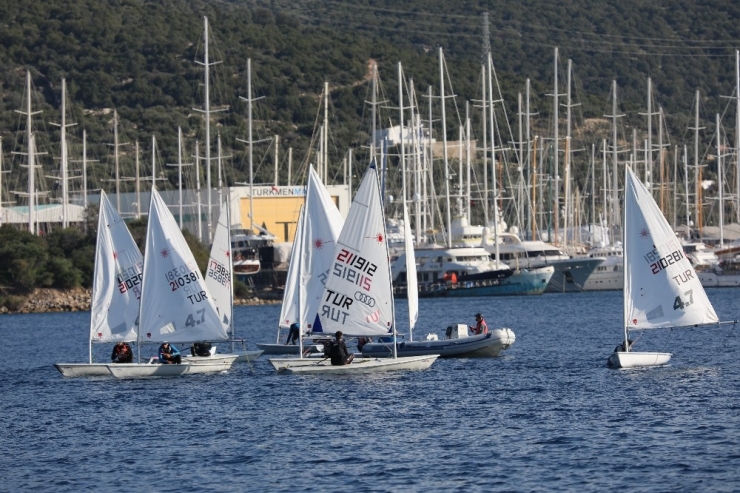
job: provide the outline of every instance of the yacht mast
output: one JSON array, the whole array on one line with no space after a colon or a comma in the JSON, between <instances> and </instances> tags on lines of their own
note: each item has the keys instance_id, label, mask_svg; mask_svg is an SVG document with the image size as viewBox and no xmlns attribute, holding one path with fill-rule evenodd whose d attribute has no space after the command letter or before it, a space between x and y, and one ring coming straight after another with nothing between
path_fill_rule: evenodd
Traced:
<instances>
[{"instance_id":1,"label":"yacht mast","mask_svg":"<svg viewBox=\"0 0 740 493\"><path fill-rule=\"evenodd\" d=\"M440 46L439 49L440 91L442 129L443 145L443 161L445 177L446 214L446 244L448 248L452 248L450 199L449 186L450 177L449 173L446 128L445 93L444 90L444 63L442 49Z\"/></svg>"}]
</instances>

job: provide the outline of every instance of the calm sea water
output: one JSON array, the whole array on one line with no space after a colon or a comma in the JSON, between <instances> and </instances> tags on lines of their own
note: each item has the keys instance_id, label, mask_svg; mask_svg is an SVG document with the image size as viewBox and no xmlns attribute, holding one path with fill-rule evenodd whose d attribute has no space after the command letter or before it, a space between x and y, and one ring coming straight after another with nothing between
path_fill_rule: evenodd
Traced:
<instances>
[{"instance_id":1,"label":"calm sea water","mask_svg":"<svg viewBox=\"0 0 740 493\"><path fill-rule=\"evenodd\" d=\"M424 491L740 491L740 327L654 332L643 337L636 348L675 352L670 366L645 370L616 371L605 368L607 355L621 340L621 293L611 292L519 297L421 301L418 337L454 322L473 323L473 314L481 310L491 326L508 326L516 332L517 343L500 358L438 360L429 371L363 376L296 376L276 374L265 358L223 374L131 381L108 378L64 379L52 365L61 361L86 361L89 313L0 316L0 356L0 491L91 491ZM236 308L237 336L245 337L251 350L256 342L274 342L279 305ZM740 318L739 289L709 290L709 295L722 319ZM110 346L94 349L103 362L109 357ZM406 304L399 300L396 314L403 321Z\"/></svg>"}]
</instances>

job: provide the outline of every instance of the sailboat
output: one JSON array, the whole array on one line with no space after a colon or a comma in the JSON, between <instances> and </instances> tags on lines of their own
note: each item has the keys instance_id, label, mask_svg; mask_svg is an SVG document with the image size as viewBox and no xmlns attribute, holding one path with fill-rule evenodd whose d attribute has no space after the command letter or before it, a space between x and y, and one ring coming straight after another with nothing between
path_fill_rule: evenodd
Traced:
<instances>
[{"instance_id":1,"label":"sailboat","mask_svg":"<svg viewBox=\"0 0 740 493\"><path fill-rule=\"evenodd\" d=\"M494 357L499 355L501 351L511 346L515 341L515 334L511 329L507 328L494 329L482 334L468 335L468 324L455 324L446 328L446 339L440 339L434 334L427 335L427 340L413 341L413 330L418 317L418 294L413 243L406 205L404 203L404 243L406 259L407 284L407 292L409 319L409 341L397 342L396 347L396 353L400 356L414 356L435 354L441 357ZM387 357L393 355L393 348L388 344L376 342L365 344L362 348L363 357Z\"/></svg>"},{"instance_id":2,"label":"sailboat","mask_svg":"<svg viewBox=\"0 0 740 493\"><path fill-rule=\"evenodd\" d=\"M396 338L395 315L385 223L376 168L370 165L362 180L334 249L333 260L320 297L315 297L319 301L318 310L321 324L324 330L330 333L341 331L347 336L364 337L386 337L391 335ZM326 359L308 364L304 361L284 367L283 371L302 374L309 373L346 374L380 372L396 370L421 370L429 368L437 358L437 355L398 357L395 353L393 358L364 358L346 365L332 366ZM305 290L313 296L315 291Z\"/></svg>"},{"instance_id":3,"label":"sailboat","mask_svg":"<svg viewBox=\"0 0 740 493\"><path fill-rule=\"evenodd\" d=\"M205 275L205 284L213 300L222 323L232 339L232 354L234 350L233 297L233 263L230 236L230 213L228 201L228 195L224 195L218 222L216 226L208 264ZM238 354L216 355L213 347L211 356L194 356L186 358L188 362L229 358L236 356L236 362L251 361L261 356L262 351L248 351Z\"/></svg>"},{"instance_id":4,"label":"sailboat","mask_svg":"<svg viewBox=\"0 0 740 493\"><path fill-rule=\"evenodd\" d=\"M664 328L693 327L720 323L695 271L683 251L681 244L649 192L627 165L625 173L624 226L623 238L624 252L623 326L624 330L624 342L608 358L608 366L614 368L626 368L664 365L670 361L672 354L660 352L638 352L631 349L633 342L630 338L630 332Z\"/></svg>"},{"instance_id":5,"label":"sailboat","mask_svg":"<svg viewBox=\"0 0 740 493\"><path fill-rule=\"evenodd\" d=\"M305 204L301 211L292 248L279 322L277 341L275 344L256 344L259 348L270 354L302 354L304 347L314 353L323 351L323 346L311 342L303 336L296 345L280 343L280 328L287 328L294 323L299 323L302 333L323 335L322 328L314 323L317 316L320 299L324 284L332 264L334 248L344 224L344 220L316 171L310 166L306 190ZM303 300L299 299L303 288Z\"/></svg>"},{"instance_id":6,"label":"sailboat","mask_svg":"<svg viewBox=\"0 0 740 493\"><path fill-rule=\"evenodd\" d=\"M142 343L188 343L198 341L224 341L228 339L228 334L194 258L174 218L156 189L152 188L148 219L139 315L139 329L138 334L139 352ZM110 371L116 378L133 378L215 372L227 370L232 366L236 355L232 357L178 364L143 363L116 365L107 365Z\"/></svg>"},{"instance_id":7,"label":"sailboat","mask_svg":"<svg viewBox=\"0 0 740 493\"><path fill-rule=\"evenodd\" d=\"M91 301L91 314L88 351L89 355L89 363L58 363L54 365L65 377L110 376L109 363L93 363L92 343L105 343L132 342L137 340L137 324L142 274L143 258L124 221L110 202L105 192L101 191L100 200L94 272Z\"/></svg>"}]
</instances>

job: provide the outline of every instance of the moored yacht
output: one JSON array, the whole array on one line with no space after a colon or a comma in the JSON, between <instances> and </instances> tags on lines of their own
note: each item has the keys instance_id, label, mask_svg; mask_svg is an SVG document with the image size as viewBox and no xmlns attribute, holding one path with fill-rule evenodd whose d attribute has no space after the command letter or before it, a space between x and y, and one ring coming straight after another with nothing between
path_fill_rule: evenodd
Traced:
<instances>
[{"instance_id":1,"label":"moored yacht","mask_svg":"<svg viewBox=\"0 0 740 493\"><path fill-rule=\"evenodd\" d=\"M436 296L479 296L539 294L543 293L553 273L553 267L533 269L514 269L502 263L496 264L485 249L478 247L445 248L435 245L425 248L415 249L419 295L423 297ZM391 266L396 297L404 297L406 280L405 254L392 258Z\"/></svg>"},{"instance_id":2,"label":"moored yacht","mask_svg":"<svg viewBox=\"0 0 740 493\"><path fill-rule=\"evenodd\" d=\"M495 235L483 226L468 226L466 218L458 218L452 223L452 246L482 246L493 258L498 248L499 260L507 264L514 269L537 269L550 266L554 267L554 272L546 286L545 292L578 292L583 291L588 278L603 261L601 258L574 258L564 253L555 246L538 240L521 240L516 227L512 227L509 232L502 232L506 227L505 223L500 222L498 226L499 232Z\"/></svg>"}]
</instances>

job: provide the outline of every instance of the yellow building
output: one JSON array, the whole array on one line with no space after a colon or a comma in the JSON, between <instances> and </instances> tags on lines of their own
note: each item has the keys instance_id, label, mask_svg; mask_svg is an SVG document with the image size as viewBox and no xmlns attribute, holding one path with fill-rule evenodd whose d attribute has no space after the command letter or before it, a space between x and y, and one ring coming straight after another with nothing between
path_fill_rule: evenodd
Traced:
<instances>
[{"instance_id":1,"label":"yellow building","mask_svg":"<svg viewBox=\"0 0 740 493\"><path fill-rule=\"evenodd\" d=\"M265 229L276 237L275 242L292 242L294 237L300 209L304 202L306 186L252 186L253 194L250 201L250 187L246 186L240 187L230 187L232 223L234 227L240 226L249 230L252 222L256 227ZM347 216L351 202L349 187L345 185L331 185L326 187L329 193L343 217ZM250 223L250 206L253 211L253 221Z\"/></svg>"}]
</instances>

